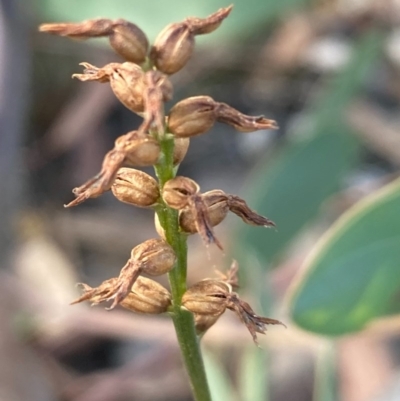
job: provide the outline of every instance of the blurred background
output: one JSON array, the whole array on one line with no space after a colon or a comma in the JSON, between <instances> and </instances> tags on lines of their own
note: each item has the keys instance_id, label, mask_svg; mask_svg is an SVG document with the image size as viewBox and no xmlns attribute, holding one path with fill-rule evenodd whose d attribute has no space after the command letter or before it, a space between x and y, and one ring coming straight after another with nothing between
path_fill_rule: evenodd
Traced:
<instances>
[{"instance_id":1,"label":"blurred background","mask_svg":"<svg viewBox=\"0 0 400 401\"><path fill-rule=\"evenodd\" d=\"M194 138L179 173L195 179L204 191L218 188L246 199L251 207L276 222L277 231L245 226L236 216L230 216L215 230L227 252L211 249L208 256L196 235L189 239L189 281L193 283L228 268L233 258L240 262L241 297L250 302L257 313L283 320L289 327L271 327L257 349L245 327L228 311L202 340L214 401L390 401L400 399L400 185L396 180L400 166L400 0L235 0L233 13L216 32L196 39L196 53L185 68L173 77L175 102L192 95L209 95L246 113L276 119L280 130L241 134L220 123L209 134ZM62 205L74 199L71 190L98 172L103 157L117 137L137 127L141 120L117 102L108 85L71 81L71 75L82 70L78 63L85 61L98 66L120 60L102 39L80 42L38 33L37 26L43 22L78 21L97 17L129 19L144 30L151 41L166 24L192 16L203 17L231 3L225 0L182 1L96 0L0 0L0 401L48 401L192 400L170 318L140 316L121 309L108 312L101 307L68 304L80 294L75 284L83 281L93 286L118 274L135 244L155 236L152 211L133 208L106 194L67 211Z\"/></svg>"}]
</instances>

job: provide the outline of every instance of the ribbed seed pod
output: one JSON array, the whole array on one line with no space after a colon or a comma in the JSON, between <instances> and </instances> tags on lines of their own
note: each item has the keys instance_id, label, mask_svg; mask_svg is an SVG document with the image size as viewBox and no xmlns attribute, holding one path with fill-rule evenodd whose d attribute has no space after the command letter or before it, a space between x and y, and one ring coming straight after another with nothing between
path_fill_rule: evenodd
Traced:
<instances>
[{"instance_id":1,"label":"ribbed seed pod","mask_svg":"<svg viewBox=\"0 0 400 401\"><path fill-rule=\"evenodd\" d=\"M210 96L197 96L185 99L177 103L170 111L168 118L168 130L177 137L191 137L205 133L212 128L216 121L228 124L232 126L239 131L244 132L249 132L266 129L274 129L278 128L275 121L267 119L263 116L249 116L241 113L227 104L214 101Z\"/></svg>"},{"instance_id":2,"label":"ribbed seed pod","mask_svg":"<svg viewBox=\"0 0 400 401\"><path fill-rule=\"evenodd\" d=\"M72 78L76 78L82 81L87 81L110 82L110 85L115 95L127 108L136 113L141 113L144 111L143 88L143 76L144 74L140 66L130 62L121 63L110 63L101 68L96 67L88 63L85 62L80 64L84 66L83 74L73 74Z\"/></svg>"},{"instance_id":3,"label":"ribbed seed pod","mask_svg":"<svg viewBox=\"0 0 400 401\"><path fill-rule=\"evenodd\" d=\"M141 171L129 168L120 168L117 174L111 189L115 197L122 202L130 204L139 207L153 207L157 202L160 195L157 181L149 175Z\"/></svg>"},{"instance_id":4,"label":"ribbed seed pod","mask_svg":"<svg viewBox=\"0 0 400 401\"><path fill-rule=\"evenodd\" d=\"M109 36L109 41L114 50L121 56L128 61L139 64L143 63L145 61L149 47L149 43L147 38L143 31L136 25L122 19L119 19L115 21L112 32Z\"/></svg>"},{"instance_id":5,"label":"ribbed seed pod","mask_svg":"<svg viewBox=\"0 0 400 401\"><path fill-rule=\"evenodd\" d=\"M196 182L186 177L178 176L166 182L162 190L162 196L165 203L171 208L179 210L187 207L190 197L198 193L200 188Z\"/></svg>"},{"instance_id":6,"label":"ribbed seed pod","mask_svg":"<svg viewBox=\"0 0 400 401\"><path fill-rule=\"evenodd\" d=\"M267 329L266 325L270 324L274 325L278 324L283 325L283 323L275 319L258 316L248 304L240 299L237 293L232 292L232 286L225 281L210 279L206 279L189 288L182 297L182 307L199 316L211 316L211 320L198 318L199 330L203 328L207 328L207 325L215 323L213 318L218 318L227 309L234 311L252 335L254 341L257 345L257 333L265 334Z\"/></svg>"},{"instance_id":7,"label":"ribbed seed pod","mask_svg":"<svg viewBox=\"0 0 400 401\"><path fill-rule=\"evenodd\" d=\"M214 316L210 315L206 315L194 314L195 327L197 335L201 336L210 328L214 325L222 314Z\"/></svg>"},{"instance_id":8,"label":"ribbed seed pod","mask_svg":"<svg viewBox=\"0 0 400 401\"><path fill-rule=\"evenodd\" d=\"M178 23L173 23L164 28L157 37L153 46L150 52L150 58L158 69L163 72L170 75L175 73L185 66L185 65L192 55L193 53L195 41L193 35L188 28L186 24Z\"/></svg>"},{"instance_id":9,"label":"ribbed seed pod","mask_svg":"<svg viewBox=\"0 0 400 401\"><path fill-rule=\"evenodd\" d=\"M182 298L182 306L184 307L193 313L201 315L219 316L226 310L226 300L227 294L231 293L232 289L229 284L225 283L226 282L210 279L205 279L195 284L186 291Z\"/></svg>"},{"instance_id":10,"label":"ribbed seed pod","mask_svg":"<svg viewBox=\"0 0 400 401\"><path fill-rule=\"evenodd\" d=\"M161 239L150 239L133 248L131 255L131 260L134 260L139 266L142 272L152 276L157 276L165 274L171 270L175 264L176 258L175 254L171 246L165 241Z\"/></svg>"},{"instance_id":11,"label":"ribbed seed pod","mask_svg":"<svg viewBox=\"0 0 400 401\"><path fill-rule=\"evenodd\" d=\"M121 306L138 313L153 314L158 314L166 312L171 303L171 295L167 289L166 289L160 284L148 278L142 277L138 277L126 298L121 302Z\"/></svg>"},{"instance_id":12,"label":"ribbed seed pod","mask_svg":"<svg viewBox=\"0 0 400 401\"><path fill-rule=\"evenodd\" d=\"M117 138L115 142L115 149L123 151L125 154L125 163L135 166L151 166L157 163L160 155L160 145L157 140L152 137L145 134L139 135L135 130Z\"/></svg>"},{"instance_id":13,"label":"ribbed seed pod","mask_svg":"<svg viewBox=\"0 0 400 401\"><path fill-rule=\"evenodd\" d=\"M118 100L126 107L132 111L139 114L143 112L145 108L144 105L143 93L144 89L143 78L143 72L139 66L133 63L125 62L118 68L116 68L110 76L110 86Z\"/></svg>"},{"instance_id":14,"label":"ribbed seed pod","mask_svg":"<svg viewBox=\"0 0 400 401\"><path fill-rule=\"evenodd\" d=\"M216 121L216 103L210 96L198 96L185 99L173 106L169 113L168 120L168 130L177 137L187 138L205 133L211 129Z\"/></svg>"},{"instance_id":15,"label":"ribbed seed pod","mask_svg":"<svg viewBox=\"0 0 400 401\"><path fill-rule=\"evenodd\" d=\"M193 54L195 39L195 35L205 34L214 31L229 14L232 8L232 6L219 10L215 13L205 18L197 18L189 17L183 22L171 24L164 28L157 37L153 46L150 52L150 57L157 69L167 74L173 74L182 69Z\"/></svg>"}]
</instances>

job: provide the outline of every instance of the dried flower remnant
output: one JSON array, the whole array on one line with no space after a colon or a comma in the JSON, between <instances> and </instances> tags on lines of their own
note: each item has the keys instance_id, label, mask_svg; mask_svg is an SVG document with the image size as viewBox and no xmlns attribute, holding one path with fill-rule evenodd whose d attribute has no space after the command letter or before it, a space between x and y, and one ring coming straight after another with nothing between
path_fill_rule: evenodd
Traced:
<instances>
[{"instance_id":1,"label":"dried flower remnant","mask_svg":"<svg viewBox=\"0 0 400 401\"><path fill-rule=\"evenodd\" d=\"M170 75L175 73L184 67L187 62L191 57L193 53L196 35L206 34L212 32L219 27L222 22L229 14L233 6L219 9L218 11L205 18L196 18L192 17L186 18L183 22L170 24L158 35L150 52L150 58L158 70Z\"/></svg>"},{"instance_id":2,"label":"dried flower remnant","mask_svg":"<svg viewBox=\"0 0 400 401\"><path fill-rule=\"evenodd\" d=\"M178 176L168 181L167 181L162 190L162 197L165 203L172 208L181 211L187 209L191 211L196 229L206 246L214 242L222 251L223 248L221 244L214 234L212 227L213 227L207 212L207 207L199 193L200 188L197 183L186 177Z\"/></svg>"},{"instance_id":3,"label":"dried flower remnant","mask_svg":"<svg viewBox=\"0 0 400 401\"><path fill-rule=\"evenodd\" d=\"M139 166L150 166L156 163L160 154L160 145L155 139L145 134L141 134L137 131L132 131L116 139L114 148L106 154L103 161L101 171L95 176L79 187L73 189L76 198L64 207L71 207L76 206L91 198L95 198L110 190L119 168L125 163L130 165Z\"/></svg>"},{"instance_id":4,"label":"dried flower remnant","mask_svg":"<svg viewBox=\"0 0 400 401\"><path fill-rule=\"evenodd\" d=\"M125 299L120 302L121 306L134 312L148 314L160 314L166 312L171 304L171 294L160 284L148 278L142 277L138 277L129 292ZM83 283L80 284L84 291L82 295L77 299L70 304L76 304L85 301L90 301L93 306L109 300L113 295L114 290L118 280L117 278L112 278L105 281L97 287L93 288Z\"/></svg>"},{"instance_id":5,"label":"dried flower remnant","mask_svg":"<svg viewBox=\"0 0 400 401\"><path fill-rule=\"evenodd\" d=\"M169 131L178 137L190 137L203 134L210 130L217 121L230 125L239 131L244 132L250 132L258 130L271 129L277 129L278 127L275 121L267 119L263 116L250 116L242 114L239 111L224 103L214 101L210 96L197 96L185 99L179 102L170 110L168 118L168 127Z\"/></svg>"},{"instance_id":6,"label":"dried flower remnant","mask_svg":"<svg viewBox=\"0 0 400 401\"><path fill-rule=\"evenodd\" d=\"M108 37L111 45L116 52L128 61L140 64L144 62L148 53L149 44L146 36L138 26L132 23L122 19L113 20L100 18L99 19L87 20L80 23L58 23L42 24L39 28L40 31L76 39L87 39L99 37Z\"/></svg>"},{"instance_id":7,"label":"dried flower remnant","mask_svg":"<svg viewBox=\"0 0 400 401\"><path fill-rule=\"evenodd\" d=\"M179 223L182 231L189 234L199 233L202 238L203 242L207 245L215 243L222 249L221 245L214 235L213 228L224 220L229 210L237 215L246 223L251 225L269 227L275 227L275 223L267 218L258 214L250 208L244 200L235 195L227 194L221 190L214 190L201 194L200 189L197 183L187 177L177 176L166 183L162 191L162 196L165 203L170 207L179 210ZM156 227L160 235L162 235L162 228L156 218Z\"/></svg>"}]
</instances>

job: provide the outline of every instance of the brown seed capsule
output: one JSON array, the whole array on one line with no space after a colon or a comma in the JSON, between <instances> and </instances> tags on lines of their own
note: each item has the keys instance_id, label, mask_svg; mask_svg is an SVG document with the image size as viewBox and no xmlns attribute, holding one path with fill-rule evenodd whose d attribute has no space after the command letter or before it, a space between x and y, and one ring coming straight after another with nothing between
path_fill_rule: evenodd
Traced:
<instances>
[{"instance_id":1,"label":"brown seed capsule","mask_svg":"<svg viewBox=\"0 0 400 401\"><path fill-rule=\"evenodd\" d=\"M103 297L102 300L114 300L109 309L113 309L116 305L121 303L128 295L133 285L142 272L151 276L156 276L164 274L171 270L175 264L176 258L174 251L168 243L161 239L151 239L144 242L132 249L130 258L122 269L118 278L107 286L107 297Z\"/></svg>"},{"instance_id":2,"label":"brown seed capsule","mask_svg":"<svg viewBox=\"0 0 400 401\"><path fill-rule=\"evenodd\" d=\"M232 6L219 10L215 13L203 19L191 17L180 23L174 23L167 26L157 37L150 53L150 58L158 69L167 74L173 74L182 69L192 55L194 49L195 35L205 34L214 31L229 14L232 8Z\"/></svg>"},{"instance_id":3,"label":"brown seed capsule","mask_svg":"<svg viewBox=\"0 0 400 401\"><path fill-rule=\"evenodd\" d=\"M168 130L177 137L191 137L205 133L212 128L217 119L216 108L217 103L210 97L206 96L197 96L185 99L177 103L170 111L168 118Z\"/></svg>"},{"instance_id":4,"label":"brown seed capsule","mask_svg":"<svg viewBox=\"0 0 400 401\"><path fill-rule=\"evenodd\" d=\"M153 46L150 52L150 58L158 70L170 75L175 73L185 66L187 62L191 57L193 52L195 43L194 36L190 31L187 25L183 23L173 23L164 28L157 37Z\"/></svg>"},{"instance_id":5,"label":"brown seed capsule","mask_svg":"<svg viewBox=\"0 0 400 401\"><path fill-rule=\"evenodd\" d=\"M180 138L176 137L175 139L174 137L174 144L173 161L173 165L175 166L181 163L185 157L189 147L190 143L190 139L188 138Z\"/></svg>"},{"instance_id":6,"label":"brown seed capsule","mask_svg":"<svg viewBox=\"0 0 400 401\"><path fill-rule=\"evenodd\" d=\"M205 96L189 97L176 104L170 111L168 118L168 128L171 133L178 137L189 137L199 135L205 133L212 128L215 122L218 121L232 126L238 130L244 132L249 132L264 129L277 129L276 121L267 119L262 116L248 116L243 114L226 104L214 101L211 97Z\"/></svg>"},{"instance_id":7,"label":"brown seed capsule","mask_svg":"<svg viewBox=\"0 0 400 401\"><path fill-rule=\"evenodd\" d=\"M143 135L138 134L137 131L132 131L118 138L115 143L115 149L118 149L125 153L125 163L135 166L151 166L157 164L160 154L160 145L157 140L147 135L141 134Z\"/></svg>"},{"instance_id":8,"label":"brown seed capsule","mask_svg":"<svg viewBox=\"0 0 400 401\"><path fill-rule=\"evenodd\" d=\"M182 305L191 312L196 314L203 315L219 316L226 310L226 300L227 294L231 293L232 289L226 282L210 279L206 279L195 284L186 291L182 298Z\"/></svg>"},{"instance_id":9,"label":"brown seed capsule","mask_svg":"<svg viewBox=\"0 0 400 401\"><path fill-rule=\"evenodd\" d=\"M142 277L138 277L138 278L133 285L128 295L121 303L122 306L134 312L150 314L158 314L166 312L171 303L171 294L160 284L148 278Z\"/></svg>"},{"instance_id":10,"label":"brown seed capsule","mask_svg":"<svg viewBox=\"0 0 400 401\"><path fill-rule=\"evenodd\" d=\"M152 276L157 276L162 275L170 271L174 266L176 259L175 253L170 245L165 241L161 239L150 239L133 248L131 255L131 259L136 261L140 265L140 269L145 273Z\"/></svg>"},{"instance_id":11,"label":"brown seed capsule","mask_svg":"<svg viewBox=\"0 0 400 401\"><path fill-rule=\"evenodd\" d=\"M153 314L158 314L166 312L171 303L171 295L165 288L158 283L150 279L143 277L138 277L129 292L127 296L120 304L127 309L138 313ZM71 303L72 304L79 303L88 300L94 305L107 301L113 297L113 292L118 280L116 277L103 282L99 287L93 288L85 284L81 284L84 290L83 295Z\"/></svg>"},{"instance_id":12,"label":"brown seed capsule","mask_svg":"<svg viewBox=\"0 0 400 401\"><path fill-rule=\"evenodd\" d=\"M122 202L130 204L139 207L150 207L156 204L160 195L157 181L149 175L141 171L129 168L119 168L117 175L111 189L115 197Z\"/></svg>"},{"instance_id":13,"label":"brown seed capsule","mask_svg":"<svg viewBox=\"0 0 400 401\"><path fill-rule=\"evenodd\" d=\"M197 335L201 336L205 334L205 332L215 324L221 315L211 316L213 315L206 315L194 314L195 327Z\"/></svg>"},{"instance_id":14,"label":"brown seed capsule","mask_svg":"<svg viewBox=\"0 0 400 401\"><path fill-rule=\"evenodd\" d=\"M86 39L105 36L109 37L110 44L116 52L127 60L139 64L144 62L146 57L149 45L147 38L141 29L132 23L122 19L113 20L105 19L96 19L92 20L87 20L80 23L62 23L42 24L39 28L40 31L78 39Z\"/></svg>"},{"instance_id":15,"label":"brown seed capsule","mask_svg":"<svg viewBox=\"0 0 400 401\"><path fill-rule=\"evenodd\" d=\"M265 334L267 324L284 324L277 320L256 315L248 303L241 301L237 293L232 292L232 288L226 281L207 279L196 284L187 290L182 299L182 306L196 315L204 316L219 317L227 309L234 311L245 325L251 334L255 343L257 344L257 333ZM200 325L202 322L201 318L198 317ZM207 319L203 323L206 327L207 323ZM212 317L209 323L213 323Z\"/></svg>"},{"instance_id":16,"label":"brown seed capsule","mask_svg":"<svg viewBox=\"0 0 400 401\"><path fill-rule=\"evenodd\" d=\"M166 182L162 190L162 196L165 203L171 208L179 210L187 207L190 197L198 193L200 188L196 182L186 177L178 176Z\"/></svg>"},{"instance_id":17,"label":"brown seed capsule","mask_svg":"<svg viewBox=\"0 0 400 401\"><path fill-rule=\"evenodd\" d=\"M110 44L117 53L128 61L139 64L143 63L146 58L149 46L147 38L143 31L136 25L122 19L120 19L115 21L112 33L109 37Z\"/></svg>"},{"instance_id":18,"label":"brown seed capsule","mask_svg":"<svg viewBox=\"0 0 400 401\"><path fill-rule=\"evenodd\" d=\"M117 63L111 63L101 68L96 67L88 63L85 62L80 64L85 67L83 73L84 74L73 74L72 78L76 78L82 81L87 81L110 82L110 85L116 97L129 109L137 113L141 113L144 111L143 88L143 82L142 78L144 73L140 67L134 63L126 62L121 64Z\"/></svg>"}]
</instances>

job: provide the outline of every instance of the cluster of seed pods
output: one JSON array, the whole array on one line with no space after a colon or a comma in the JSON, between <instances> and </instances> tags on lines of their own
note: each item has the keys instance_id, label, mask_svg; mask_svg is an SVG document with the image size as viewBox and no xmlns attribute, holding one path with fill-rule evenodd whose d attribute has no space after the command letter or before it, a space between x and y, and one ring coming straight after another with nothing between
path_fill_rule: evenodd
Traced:
<instances>
[{"instance_id":1,"label":"cluster of seed pods","mask_svg":"<svg viewBox=\"0 0 400 401\"><path fill-rule=\"evenodd\" d=\"M138 26L122 19L115 20L103 19L88 20L81 23L64 23L44 24L39 27L41 31L78 39L108 37L111 47L126 61L97 67L85 62L83 72L72 76L82 81L95 81L109 84L115 95L123 105L143 118L142 124L135 130L120 136L113 147L105 156L99 173L79 187L73 189L75 198L64 207L73 207L110 190L118 200L137 207L152 208L168 207L177 210L180 230L183 235L199 234L205 245L215 244L222 249L222 245L215 235L214 227L222 222L230 211L238 216L247 224L269 227L275 226L273 222L252 210L243 199L218 189L202 193L198 184L188 177L176 176L168 181L161 187L155 178L133 167L155 166L163 156L160 143L163 137L168 135L173 137L174 147L172 164L177 167L185 157L192 137L206 133L218 122L226 123L239 131L244 132L276 128L276 123L262 116L248 116L223 103L206 96L191 97L178 102L165 114L163 104L173 98L173 87L169 76L182 69L193 54L196 36L213 32L230 13L232 6L220 10L205 18L190 17L181 22L168 25L156 38L154 44L150 46L146 36ZM72 303L78 303L87 300L94 304L110 301L112 310L118 304L137 313L158 314L172 311L172 298L170 292L158 283L141 275L156 276L164 275L175 267L176 255L166 239L164 229L156 215L155 225L160 238L148 240L134 247L130 257L118 276L105 281L94 289L83 283L83 295ZM206 279L190 287L182 297L181 306L194 314L197 332L202 335L228 309L235 312L248 329L256 342L256 333L265 333L267 324L282 324L277 320L258 316L246 302L242 301L233 289L237 284L237 267L234 263L227 277L216 279Z\"/></svg>"}]
</instances>

